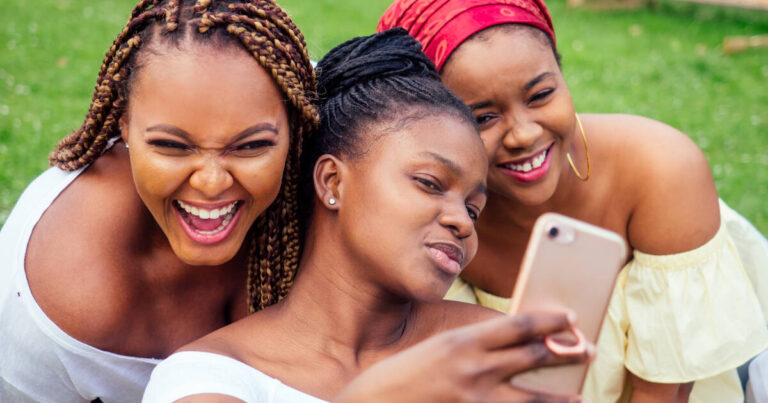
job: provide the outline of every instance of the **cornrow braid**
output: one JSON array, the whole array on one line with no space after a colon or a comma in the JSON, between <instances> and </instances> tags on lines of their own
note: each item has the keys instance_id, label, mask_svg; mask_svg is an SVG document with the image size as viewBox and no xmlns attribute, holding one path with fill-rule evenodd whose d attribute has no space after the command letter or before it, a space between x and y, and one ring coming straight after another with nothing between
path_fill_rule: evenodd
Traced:
<instances>
[{"instance_id":1,"label":"cornrow braid","mask_svg":"<svg viewBox=\"0 0 768 403\"><path fill-rule=\"evenodd\" d=\"M355 156L360 153L363 129L370 125L385 121L394 125L416 114L453 115L473 126L475 121L467 106L455 95L443 85L434 65L421 51L420 44L401 28L394 28L378 34L365 37L354 38L332 49L317 65L318 79L318 104L321 118L319 129L313 139L313 144L309 149L318 156L324 154Z\"/></svg>"},{"instance_id":2,"label":"cornrow braid","mask_svg":"<svg viewBox=\"0 0 768 403\"><path fill-rule=\"evenodd\" d=\"M141 50L156 41L229 41L243 47L269 73L288 102L291 131L290 147L280 191L276 199L256 221L250 231L247 290L249 312L257 311L282 299L292 286L300 255L300 235L298 185L304 137L317 127L318 117L314 101L316 91L314 71L311 66L303 36L288 15L272 0L141 0L134 9L127 24L114 41L102 64L90 107L83 124L78 130L61 140L49 158L52 165L70 171L89 166L105 152L110 139L120 136L119 121L127 107L131 83L140 67Z\"/></svg>"}]
</instances>

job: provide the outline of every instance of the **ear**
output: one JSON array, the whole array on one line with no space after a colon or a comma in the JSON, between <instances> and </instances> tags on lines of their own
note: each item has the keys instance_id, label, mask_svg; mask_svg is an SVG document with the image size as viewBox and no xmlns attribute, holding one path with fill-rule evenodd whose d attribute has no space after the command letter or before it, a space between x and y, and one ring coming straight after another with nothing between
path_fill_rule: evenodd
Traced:
<instances>
[{"instance_id":1,"label":"ear","mask_svg":"<svg viewBox=\"0 0 768 403\"><path fill-rule=\"evenodd\" d=\"M316 194L323 205L330 210L337 210L341 203L340 199L342 183L342 173L344 169L344 162L334 156L329 154L325 154L319 158L315 164L313 176L313 180Z\"/></svg>"}]
</instances>

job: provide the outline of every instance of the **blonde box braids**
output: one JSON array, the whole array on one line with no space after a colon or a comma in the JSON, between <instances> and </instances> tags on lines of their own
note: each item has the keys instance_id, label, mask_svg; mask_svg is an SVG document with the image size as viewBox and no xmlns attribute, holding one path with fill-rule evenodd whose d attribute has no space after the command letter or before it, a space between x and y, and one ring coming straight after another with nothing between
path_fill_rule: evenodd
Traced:
<instances>
[{"instance_id":1,"label":"blonde box braids","mask_svg":"<svg viewBox=\"0 0 768 403\"><path fill-rule=\"evenodd\" d=\"M278 301L285 296L292 285L300 255L300 236L298 195L299 167L304 136L317 127L317 112L312 103L315 95L315 79L303 36L289 17L273 0L199 0L195 1L171 0L142 0L135 7L128 22L109 50L101 67L90 108L81 127L60 141L55 151L49 157L52 165L71 171L90 165L104 152L109 140L120 135L119 120L127 105L129 75L137 70L135 54L140 47L158 36L161 30L164 36L185 36L203 41L213 33L229 37L246 49L271 76L290 104L291 130L291 142L280 193L271 206L259 217L251 230L247 286L249 312L257 311Z\"/></svg>"}]
</instances>

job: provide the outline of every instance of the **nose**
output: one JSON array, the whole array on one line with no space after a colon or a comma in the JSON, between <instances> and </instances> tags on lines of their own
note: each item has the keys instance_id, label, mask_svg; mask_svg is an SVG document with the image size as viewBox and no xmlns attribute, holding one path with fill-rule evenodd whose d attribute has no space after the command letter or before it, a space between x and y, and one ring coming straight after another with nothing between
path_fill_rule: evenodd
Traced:
<instances>
[{"instance_id":1,"label":"nose","mask_svg":"<svg viewBox=\"0 0 768 403\"><path fill-rule=\"evenodd\" d=\"M233 185L234 180L230 172L222 164L217 155L204 155L201 164L197 167L190 177L189 182L193 188L201 192L204 196L212 199L218 196Z\"/></svg>"},{"instance_id":2,"label":"nose","mask_svg":"<svg viewBox=\"0 0 768 403\"><path fill-rule=\"evenodd\" d=\"M543 129L540 124L535 121L532 117L526 114L518 114L509 119L509 125L503 139L503 145L508 149L527 149L534 145L536 141L543 133Z\"/></svg>"},{"instance_id":3,"label":"nose","mask_svg":"<svg viewBox=\"0 0 768 403\"><path fill-rule=\"evenodd\" d=\"M447 228L459 239L463 239L469 237L474 232L474 222L470 216L466 206L463 200L459 202L451 202L444 210L440 216L439 221L441 225Z\"/></svg>"}]
</instances>

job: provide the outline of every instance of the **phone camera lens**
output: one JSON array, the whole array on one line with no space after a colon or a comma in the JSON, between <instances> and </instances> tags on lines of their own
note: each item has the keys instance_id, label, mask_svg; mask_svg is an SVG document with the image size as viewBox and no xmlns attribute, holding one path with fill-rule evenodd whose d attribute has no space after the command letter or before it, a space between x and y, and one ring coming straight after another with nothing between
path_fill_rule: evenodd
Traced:
<instances>
[{"instance_id":1,"label":"phone camera lens","mask_svg":"<svg viewBox=\"0 0 768 403\"><path fill-rule=\"evenodd\" d=\"M559 234L559 230L557 227L553 226L548 230L548 234L550 238L555 238Z\"/></svg>"}]
</instances>

